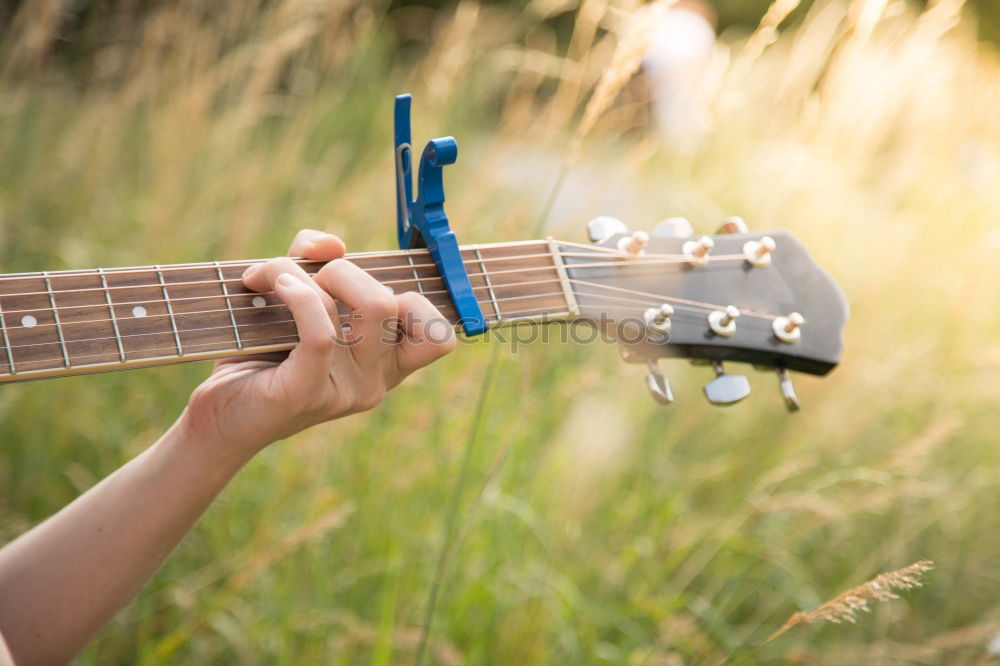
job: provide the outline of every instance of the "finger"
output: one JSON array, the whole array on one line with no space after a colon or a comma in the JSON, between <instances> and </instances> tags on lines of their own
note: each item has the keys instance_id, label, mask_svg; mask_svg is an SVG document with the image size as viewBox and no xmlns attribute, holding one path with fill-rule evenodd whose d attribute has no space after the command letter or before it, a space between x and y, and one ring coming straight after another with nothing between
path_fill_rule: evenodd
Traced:
<instances>
[{"instance_id":1,"label":"finger","mask_svg":"<svg viewBox=\"0 0 1000 666\"><path fill-rule=\"evenodd\" d=\"M291 311L298 332L299 342L279 368L279 372L287 386L311 392L318 384L327 382L337 346L335 327L328 314L320 295L306 283L289 273L282 273L275 279L275 292Z\"/></svg>"},{"instance_id":2,"label":"finger","mask_svg":"<svg viewBox=\"0 0 1000 666\"><path fill-rule=\"evenodd\" d=\"M453 326L427 298L414 292L407 292L397 296L398 312L403 334L396 350L397 367L401 378L431 363L452 351L457 343Z\"/></svg>"},{"instance_id":3,"label":"finger","mask_svg":"<svg viewBox=\"0 0 1000 666\"><path fill-rule=\"evenodd\" d=\"M321 231L309 229L303 229L298 232L291 243L288 253L289 256L298 256L317 261L329 261L342 257L346 250L345 245L341 239L334 235Z\"/></svg>"},{"instance_id":4,"label":"finger","mask_svg":"<svg viewBox=\"0 0 1000 666\"><path fill-rule=\"evenodd\" d=\"M350 325L343 335L359 364L366 365L391 359L398 333L396 298L390 290L356 265L344 259L337 259L325 265L315 276L315 282L337 301L344 304L350 311L350 316L344 321Z\"/></svg>"},{"instance_id":5,"label":"finger","mask_svg":"<svg viewBox=\"0 0 1000 666\"><path fill-rule=\"evenodd\" d=\"M333 317L336 313L335 305L330 297L299 264L286 257L279 257L265 262L252 265L242 275L243 283L247 288L257 292L265 292L272 291L278 276L284 273L292 275L316 291L322 300L329 316Z\"/></svg>"}]
</instances>

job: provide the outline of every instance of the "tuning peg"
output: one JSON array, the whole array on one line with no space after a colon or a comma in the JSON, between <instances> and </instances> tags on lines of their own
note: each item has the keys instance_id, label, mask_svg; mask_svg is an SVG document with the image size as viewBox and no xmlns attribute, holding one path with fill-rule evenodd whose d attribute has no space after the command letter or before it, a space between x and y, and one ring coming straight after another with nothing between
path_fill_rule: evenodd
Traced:
<instances>
[{"instance_id":1,"label":"tuning peg","mask_svg":"<svg viewBox=\"0 0 1000 666\"><path fill-rule=\"evenodd\" d=\"M783 342L791 344L797 342L801 337L801 327L805 322L805 318L799 312L793 312L785 316L780 316L775 318L772 324L772 329L775 336Z\"/></svg>"},{"instance_id":2,"label":"tuning peg","mask_svg":"<svg viewBox=\"0 0 1000 666\"><path fill-rule=\"evenodd\" d=\"M777 373L779 380L779 386L787 409L791 412L800 410L800 402L789 374L785 368L777 368Z\"/></svg>"},{"instance_id":3,"label":"tuning peg","mask_svg":"<svg viewBox=\"0 0 1000 666\"><path fill-rule=\"evenodd\" d=\"M740 309L733 305L728 305L722 310L712 310L708 316L708 323L711 330L717 335L725 337L731 337L736 331L736 319L740 317Z\"/></svg>"},{"instance_id":4,"label":"tuning peg","mask_svg":"<svg viewBox=\"0 0 1000 666\"><path fill-rule=\"evenodd\" d=\"M750 233L746 223L741 217L731 216L726 219L716 232L716 234L741 234Z\"/></svg>"},{"instance_id":5,"label":"tuning peg","mask_svg":"<svg viewBox=\"0 0 1000 666\"><path fill-rule=\"evenodd\" d=\"M658 335L662 335L668 333L671 329L671 323L670 318L674 313L674 308L670 305L664 302L660 307L648 308L644 314L644 321L648 330L652 333Z\"/></svg>"},{"instance_id":6,"label":"tuning peg","mask_svg":"<svg viewBox=\"0 0 1000 666\"><path fill-rule=\"evenodd\" d=\"M592 243L600 243L605 241L615 235L629 233L627 226L621 221L615 218L606 216L602 216L591 219L587 224L588 236Z\"/></svg>"},{"instance_id":7,"label":"tuning peg","mask_svg":"<svg viewBox=\"0 0 1000 666\"><path fill-rule=\"evenodd\" d=\"M742 375L734 375L726 374L720 361L714 361L712 365L717 377L704 385L704 391L707 398L712 404L723 406L733 404L747 397L751 391L747 377Z\"/></svg>"},{"instance_id":8,"label":"tuning peg","mask_svg":"<svg viewBox=\"0 0 1000 666\"><path fill-rule=\"evenodd\" d=\"M649 372L646 376L647 387L654 400L661 404L669 404L674 401L674 397L669 382L660 370L655 360L650 360L648 363Z\"/></svg>"},{"instance_id":9,"label":"tuning peg","mask_svg":"<svg viewBox=\"0 0 1000 666\"><path fill-rule=\"evenodd\" d=\"M743 253L747 262L757 267L764 267L770 265L771 261L771 253L775 250L776 246L774 239L769 236L762 236L759 241L748 241L743 246Z\"/></svg>"},{"instance_id":10,"label":"tuning peg","mask_svg":"<svg viewBox=\"0 0 1000 666\"><path fill-rule=\"evenodd\" d=\"M685 217L673 217L662 220L652 230L651 235L657 237L688 238L694 235L693 229L691 224Z\"/></svg>"},{"instance_id":11,"label":"tuning peg","mask_svg":"<svg viewBox=\"0 0 1000 666\"><path fill-rule=\"evenodd\" d=\"M709 236L702 236L698 239L685 242L682 246L682 252L688 259L689 263L695 266L701 266L707 264L710 258L709 253L714 246L714 242Z\"/></svg>"},{"instance_id":12,"label":"tuning peg","mask_svg":"<svg viewBox=\"0 0 1000 666\"><path fill-rule=\"evenodd\" d=\"M649 242L649 236L643 231L636 231L630 235L620 239L618 243L618 249L636 257L643 254L645 248Z\"/></svg>"}]
</instances>

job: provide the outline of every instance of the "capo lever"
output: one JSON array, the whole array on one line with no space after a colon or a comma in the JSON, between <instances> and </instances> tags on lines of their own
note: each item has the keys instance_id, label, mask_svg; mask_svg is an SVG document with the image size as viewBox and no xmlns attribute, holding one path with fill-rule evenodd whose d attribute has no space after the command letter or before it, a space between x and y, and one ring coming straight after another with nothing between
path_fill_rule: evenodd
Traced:
<instances>
[{"instance_id":1,"label":"capo lever","mask_svg":"<svg viewBox=\"0 0 1000 666\"><path fill-rule=\"evenodd\" d=\"M407 94L395 97L394 122L395 146L394 155L397 192L397 231L399 247L405 250L423 247L428 249L455 307L465 334L471 336L487 331L487 323L474 292L454 233L450 228L443 204L445 200L442 176L443 166L455 163L457 156L457 143L453 137L435 138L428 143L421 156L418 174L419 191L416 201L412 197L412 156L410 110L412 97Z\"/></svg>"}]
</instances>

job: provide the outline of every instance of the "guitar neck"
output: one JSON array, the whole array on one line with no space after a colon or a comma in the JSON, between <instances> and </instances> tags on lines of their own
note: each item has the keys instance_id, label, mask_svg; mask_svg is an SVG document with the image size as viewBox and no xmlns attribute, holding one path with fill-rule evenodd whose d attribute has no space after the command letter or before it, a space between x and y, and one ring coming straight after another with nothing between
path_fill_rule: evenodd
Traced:
<instances>
[{"instance_id":1,"label":"guitar neck","mask_svg":"<svg viewBox=\"0 0 1000 666\"><path fill-rule=\"evenodd\" d=\"M297 332L289 311L273 293L254 294L243 286L240 275L256 260L0 275L0 383L288 350L298 344ZM575 301L554 240L463 246L462 255L479 305L491 326L568 317L576 313ZM457 327L457 316L450 297L427 250L351 254L346 257L396 293L411 291L422 293ZM323 263L299 260L308 274L317 272Z\"/></svg>"}]
</instances>

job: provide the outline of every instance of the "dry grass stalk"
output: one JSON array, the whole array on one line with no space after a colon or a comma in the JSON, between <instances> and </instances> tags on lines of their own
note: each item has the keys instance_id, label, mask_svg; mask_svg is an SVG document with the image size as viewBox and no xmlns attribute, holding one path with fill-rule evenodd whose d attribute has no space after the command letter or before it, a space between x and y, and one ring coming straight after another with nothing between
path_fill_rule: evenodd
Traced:
<instances>
[{"instance_id":1,"label":"dry grass stalk","mask_svg":"<svg viewBox=\"0 0 1000 666\"><path fill-rule=\"evenodd\" d=\"M924 559L899 570L880 574L873 579L843 593L813 610L806 612L796 612L776 631L764 643L770 643L796 625L820 620L824 620L838 624L844 622L856 623L856 614L860 611L869 612L869 603L893 600L900 598L892 590L904 590L923 586L919 576L933 568L933 562Z\"/></svg>"},{"instance_id":2,"label":"dry grass stalk","mask_svg":"<svg viewBox=\"0 0 1000 666\"><path fill-rule=\"evenodd\" d=\"M934 0L928 3L926 9L921 15L914 33L917 41L936 42L947 32L958 25L966 0Z\"/></svg>"},{"instance_id":3,"label":"dry grass stalk","mask_svg":"<svg viewBox=\"0 0 1000 666\"><path fill-rule=\"evenodd\" d=\"M11 24L5 29L4 43L0 44L0 62L4 63L0 71L5 78L19 71L28 71L41 68L54 43L57 35L62 3L58 0L41 0L34 2L24 3L14 15Z\"/></svg>"},{"instance_id":4,"label":"dry grass stalk","mask_svg":"<svg viewBox=\"0 0 1000 666\"><path fill-rule=\"evenodd\" d=\"M651 27L656 24L653 19L658 12L664 12L674 4L674 0L666 0L642 7L631 14L609 64L602 74L586 106L580 123L571 142L567 162L572 164L579 155L584 140L625 85L629 82L639 69L650 47Z\"/></svg>"},{"instance_id":5,"label":"dry grass stalk","mask_svg":"<svg viewBox=\"0 0 1000 666\"><path fill-rule=\"evenodd\" d=\"M747 41L740 54L740 61L743 67L747 66L758 58L766 48L777 40L777 27L800 5L800 0L774 0L759 23L757 28Z\"/></svg>"},{"instance_id":6,"label":"dry grass stalk","mask_svg":"<svg viewBox=\"0 0 1000 666\"><path fill-rule=\"evenodd\" d=\"M577 105L582 83L582 75L594 45L594 40L599 26L607 11L607 0L585 0L578 9L570 42L559 78L559 85L549 107L549 122L552 129L559 127L567 122Z\"/></svg>"},{"instance_id":7,"label":"dry grass stalk","mask_svg":"<svg viewBox=\"0 0 1000 666\"><path fill-rule=\"evenodd\" d=\"M439 37L435 39L436 45L433 51L428 55L422 68L422 75L430 98L427 103L446 108L456 91L456 83L462 80L462 75L472 63L477 39L476 29L481 19L480 5L475 2L463 1L456 8L450 21Z\"/></svg>"}]
</instances>

